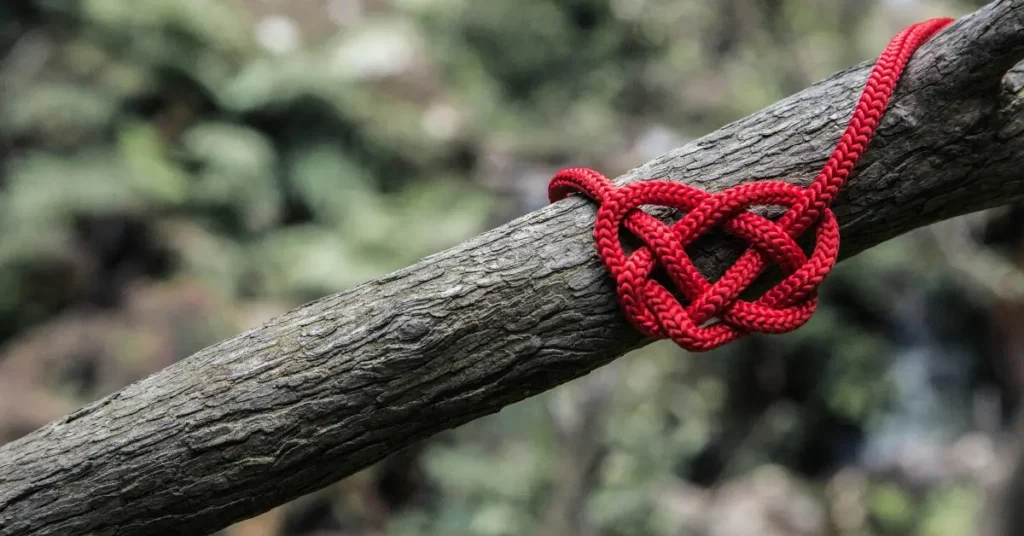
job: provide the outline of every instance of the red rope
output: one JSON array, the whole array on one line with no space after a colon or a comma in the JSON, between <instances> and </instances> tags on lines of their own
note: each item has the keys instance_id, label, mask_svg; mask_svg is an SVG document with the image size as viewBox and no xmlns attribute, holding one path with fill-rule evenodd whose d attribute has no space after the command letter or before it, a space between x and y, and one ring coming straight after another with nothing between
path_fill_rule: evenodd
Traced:
<instances>
[{"instance_id":1,"label":"red rope","mask_svg":"<svg viewBox=\"0 0 1024 536\"><path fill-rule=\"evenodd\" d=\"M830 207L871 140L907 62L917 48L950 23L953 19L934 19L911 26L897 35L882 53L872 71L846 129L826 165L807 188L773 180L744 184L713 194L676 182L649 180L618 187L600 173L581 167L561 170L549 183L549 198L552 203L579 192L599 204L594 230L597 252L615 280L622 310L633 326L652 338L670 338L688 351L708 351L752 332L785 333L804 325L814 313L817 303L817 287L836 263L839 247L839 227ZM751 245L717 282L711 283L696 268L684 249L707 231L718 225ZM763 272L770 262L780 265L786 277L755 301L740 300L739 295ZM663 205L686 213L679 221L669 226L639 208L644 205ZM650 276L659 263L689 303L684 307L668 289ZM783 206L789 208L776 222L747 211L750 206ZM644 244L627 256L619 240L620 224ZM795 239L817 224L815 248L808 258Z\"/></svg>"}]
</instances>

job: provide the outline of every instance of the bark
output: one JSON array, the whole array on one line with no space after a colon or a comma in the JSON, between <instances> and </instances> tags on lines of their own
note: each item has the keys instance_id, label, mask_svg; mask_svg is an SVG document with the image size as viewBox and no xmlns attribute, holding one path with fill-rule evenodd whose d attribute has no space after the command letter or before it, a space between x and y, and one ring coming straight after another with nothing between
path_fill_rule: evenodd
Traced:
<instances>
[{"instance_id":1,"label":"bark","mask_svg":"<svg viewBox=\"0 0 1024 536\"><path fill-rule=\"evenodd\" d=\"M306 305L193 356L0 448L0 532L6 536L101 534L202 534L211 532L329 484L415 442L576 378L647 342L623 321L609 279L594 252L591 231L595 209L582 199L570 199L528 215L400 271ZM875 141L834 209L842 225L844 258L917 227L1024 197L1024 93L1024 73L1002 76L1024 56L1024 0L998 1L963 19L924 46L910 63ZM861 64L628 173L621 181L664 176L715 191L750 180L781 179L806 184L823 164L848 119L871 64ZM733 242L715 238L695 249L694 256L712 273L719 273L739 251Z\"/></svg>"}]
</instances>

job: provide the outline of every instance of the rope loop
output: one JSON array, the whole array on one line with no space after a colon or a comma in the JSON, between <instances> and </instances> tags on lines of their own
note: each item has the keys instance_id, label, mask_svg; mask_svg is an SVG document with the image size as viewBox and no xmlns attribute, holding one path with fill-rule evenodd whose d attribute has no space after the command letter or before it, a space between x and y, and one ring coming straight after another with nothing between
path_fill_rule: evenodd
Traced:
<instances>
[{"instance_id":1,"label":"rope loop","mask_svg":"<svg viewBox=\"0 0 1024 536\"><path fill-rule=\"evenodd\" d=\"M899 33L884 50L872 70L849 123L823 169L806 188L779 181L765 181L743 184L712 194L676 181L649 180L618 186L598 172L583 167L560 170L549 183L548 195L552 203L578 193L599 204L594 231L597 252L614 280L622 310L633 327L653 338L668 338L689 351L709 351L750 333L785 333L799 328L811 318L817 306L817 289L837 261L839 249L839 226L830 206L871 141L895 87L910 57L921 45L953 21L945 17L916 24ZM717 226L748 243L749 247L717 281L709 281L694 264L685 248ZM738 298L771 264L781 267L784 278L753 302ZM640 208L649 205L669 207L684 215L670 226ZM750 206L784 206L785 212L774 221L749 211ZM670 289L652 277L659 265L687 303L683 305ZM640 246L627 255L618 235L623 228L640 241ZM809 229L815 228L815 244L809 256L796 242Z\"/></svg>"}]
</instances>

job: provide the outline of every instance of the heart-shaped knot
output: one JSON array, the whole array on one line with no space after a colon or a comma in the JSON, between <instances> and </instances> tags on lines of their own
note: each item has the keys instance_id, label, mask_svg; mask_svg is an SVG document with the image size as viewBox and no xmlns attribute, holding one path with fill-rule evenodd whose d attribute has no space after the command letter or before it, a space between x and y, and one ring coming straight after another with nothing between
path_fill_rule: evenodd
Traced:
<instances>
[{"instance_id":1,"label":"heart-shaped knot","mask_svg":"<svg viewBox=\"0 0 1024 536\"><path fill-rule=\"evenodd\" d=\"M793 210L805 197L806 189L788 183L771 181L746 184L713 194L671 181L641 181L617 189L607 178L591 170L575 168L559 171L550 184L553 201L578 192L600 203L594 232L598 253L615 280L621 304L630 322L643 333L656 338L669 338L685 348L695 351L709 350L751 332L784 333L802 326L813 314L817 303L816 288L835 264L839 248L839 227L830 209L820 212L814 249L809 258L796 242L798 228L793 217L773 221L747 210L753 206L784 206ZM751 246L716 282L710 282L696 267L684 248L718 225ZM785 278L755 301L739 300L739 296L772 262L782 268ZM639 208L645 204L674 208L685 215L670 226ZM652 275L659 265L688 302L684 306L675 295ZM628 255L618 237L622 226L642 243Z\"/></svg>"},{"instance_id":2,"label":"heart-shaped knot","mask_svg":"<svg viewBox=\"0 0 1024 536\"><path fill-rule=\"evenodd\" d=\"M669 338L690 351L707 351L752 332L779 334L791 331L809 321L817 306L817 287L836 263L839 250L839 227L830 207L872 139L896 85L914 51L953 20L934 19L911 26L895 37L876 62L844 133L820 174L805 188L776 180L744 184L713 194L680 183L661 180L638 181L619 187L600 173L586 168L569 168L556 173L549 185L549 198L552 203L578 192L599 204L594 234L598 253L614 279L622 308L632 325L650 337ZM716 226L747 242L750 246L717 281L711 282L696 268L685 248ZM753 302L738 298L772 262L780 267L785 277ZM670 226L639 208L645 205L669 207L683 213L681 218ZM785 206L785 213L774 221L749 211L754 206ZM640 241L640 247L627 255L618 237L623 227ZM814 246L809 257L795 241L812 227L816 227ZM688 303L682 304L673 292L653 277L658 265Z\"/></svg>"}]
</instances>

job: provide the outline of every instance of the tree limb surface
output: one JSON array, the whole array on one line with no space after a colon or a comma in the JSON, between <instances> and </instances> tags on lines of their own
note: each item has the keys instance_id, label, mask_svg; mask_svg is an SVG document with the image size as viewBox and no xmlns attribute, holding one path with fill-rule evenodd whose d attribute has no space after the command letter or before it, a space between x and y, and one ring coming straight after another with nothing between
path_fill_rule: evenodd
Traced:
<instances>
[{"instance_id":1,"label":"tree limb surface","mask_svg":"<svg viewBox=\"0 0 1024 536\"><path fill-rule=\"evenodd\" d=\"M209 348L0 448L0 535L207 534L341 479L410 444L581 376L648 342L620 314L613 285L596 255L592 235L595 207L575 197L549 206L399 271L309 304ZM1024 197L1024 68L1011 69L1024 57L1024 0L1002 0L960 20L923 46L909 63L876 137L834 207L842 229L842 257L847 257L915 228ZM619 182L666 177L713 191L768 178L808 184L826 160L847 122L872 64L868 62L842 72L795 95L627 173ZM715 238L695 249L695 260L710 273L720 273L739 251L737 244Z\"/></svg>"}]
</instances>

